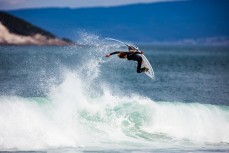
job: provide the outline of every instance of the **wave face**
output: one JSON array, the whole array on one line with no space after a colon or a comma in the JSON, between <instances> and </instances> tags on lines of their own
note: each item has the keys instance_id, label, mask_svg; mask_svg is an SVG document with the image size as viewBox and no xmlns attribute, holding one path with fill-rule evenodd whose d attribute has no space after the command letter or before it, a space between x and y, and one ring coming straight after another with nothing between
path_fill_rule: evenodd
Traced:
<instances>
[{"instance_id":1,"label":"wave face","mask_svg":"<svg viewBox=\"0 0 229 153\"><path fill-rule=\"evenodd\" d=\"M62 75L60 81L53 81L58 83L52 84L45 89L47 92L45 97L30 97L2 95L0 98L0 150L7 150L11 149L24 150L46 149L72 147L91 147L130 148L147 147L156 148L198 146L228 146L229 142L229 107L209 104L153 101L152 99L137 92L129 94L123 94L125 91L121 88L117 89L113 84L116 82L108 82L102 75L101 70L106 62L101 56L117 44L111 44L108 46L98 43L98 38L94 36L83 36L82 43L94 45L94 48L85 53L76 68L60 66Z\"/></svg>"}]
</instances>

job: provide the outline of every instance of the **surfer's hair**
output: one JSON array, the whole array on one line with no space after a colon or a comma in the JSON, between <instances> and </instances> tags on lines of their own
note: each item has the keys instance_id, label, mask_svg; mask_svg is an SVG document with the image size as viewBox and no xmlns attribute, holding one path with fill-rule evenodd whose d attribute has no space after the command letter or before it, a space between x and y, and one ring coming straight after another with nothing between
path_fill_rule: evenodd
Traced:
<instances>
[{"instance_id":1,"label":"surfer's hair","mask_svg":"<svg viewBox=\"0 0 229 153\"><path fill-rule=\"evenodd\" d=\"M121 52L119 53L118 54L119 58L126 58L126 54L127 55L125 52Z\"/></svg>"}]
</instances>

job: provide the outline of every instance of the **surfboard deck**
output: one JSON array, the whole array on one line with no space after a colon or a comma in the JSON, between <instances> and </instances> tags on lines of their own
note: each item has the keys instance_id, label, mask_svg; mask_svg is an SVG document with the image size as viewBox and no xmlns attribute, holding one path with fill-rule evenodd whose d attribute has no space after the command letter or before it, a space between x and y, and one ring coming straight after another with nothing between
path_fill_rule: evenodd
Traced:
<instances>
[{"instance_id":1,"label":"surfboard deck","mask_svg":"<svg viewBox=\"0 0 229 153\"><path fill-rule=\"evenodd\" d=\"M140 56L142 57L143 61L142 66L141 64L141 68L144 68L145 67L149 69L148 71L144 72L142 72L150 78L153 79L155 78L153 69L147 58L146 59L145 55L141 54Z\"/></svg>"}]
</instances>

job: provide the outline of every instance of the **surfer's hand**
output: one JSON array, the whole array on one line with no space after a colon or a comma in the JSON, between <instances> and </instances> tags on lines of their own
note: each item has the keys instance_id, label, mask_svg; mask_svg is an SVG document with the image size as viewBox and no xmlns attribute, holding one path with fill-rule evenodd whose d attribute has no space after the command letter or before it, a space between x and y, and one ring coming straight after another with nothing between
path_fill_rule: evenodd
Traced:
<instances>
[{"instance_id":1,"label":"surfer's hand","mask_svg":"<svg viewBox=\"0 0 229 153\"><path fill-rule=\"evenodd\" d=\"M105 57L108 57L106 58L110 57L110 54L106 54Z\"/></svg>"},{"instance_id":2,"label":"surfer's hand","mask_svg":"<svg viewBox=\"0 0 229 153\"><path fill-rule=\"evenodd\" d=\"M144 52L142 51L139 53L144 54Z\"/></svg>"}]
</instances>

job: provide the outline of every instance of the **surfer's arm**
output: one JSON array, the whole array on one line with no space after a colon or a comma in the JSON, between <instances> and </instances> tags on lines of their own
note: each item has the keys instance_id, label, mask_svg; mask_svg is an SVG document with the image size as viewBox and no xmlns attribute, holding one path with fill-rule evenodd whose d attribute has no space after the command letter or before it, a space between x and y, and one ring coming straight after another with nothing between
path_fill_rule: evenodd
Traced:
<instances>
[{"instance_id":1,"label":"surfer's arm","mask_svg":"<svg viewBox=\"0 0 229 153\"><path fill-rule=\"evenodd\" d=\"M109 56L116 54L118 54L122 51L116 51L109 54L106 54L106 57L111 57Z\"/></svg>"},{"instance_id":2,"label":"surfer's arm","mask_svg":"<svg viewBox=\"0 0 229 153\"><path fill-rule=\"evenodd\" d=\"M116 51L111 53L109 54L112 55L120 53L120 51Z\"/></svg>"}]
</instances>

